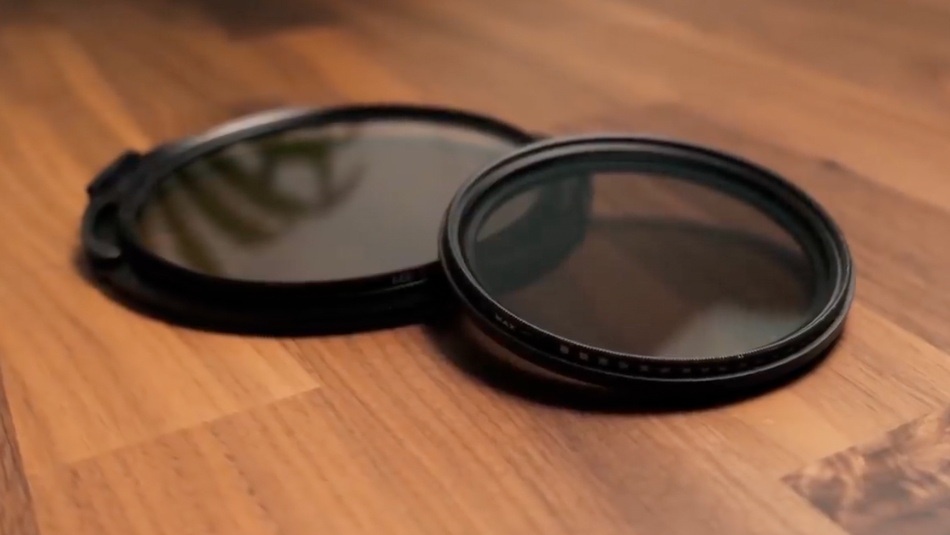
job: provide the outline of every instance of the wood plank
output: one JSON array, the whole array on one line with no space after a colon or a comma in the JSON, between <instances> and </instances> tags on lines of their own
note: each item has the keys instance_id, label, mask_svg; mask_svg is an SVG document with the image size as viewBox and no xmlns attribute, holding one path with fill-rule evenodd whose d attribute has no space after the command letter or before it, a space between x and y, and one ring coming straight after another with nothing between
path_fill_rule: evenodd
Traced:
<instances>
[{"instance_id":1,"label":"wood plank","mask_svg":"<svg viewBox=\"0 0 950 535\"><path fill-rule=\"evenodd\" d=\"M950 477L947 472L950 465L950 439L947 435L950 413L942 411L897 428L876 441L838 453L785 478L786 482L831 518L855 535L883 535L898 531L926 535L945 534L950 510Z\"/></svg>"},{"instance_id":2,"label":"wood plank","mask_svg":"<svg viewBox=\"0 0 950 535\"><path fill-rule=\"evenodd\" d=\"M603 112L610 107L591 85L560 69L552 68L507 46L498 46L485 34L469 31L458 25L456 18L441 16L437 10L420 10L407 3L363 2L340 3L337 8L347 21L347 27L363 41L375 60L405 75L433 103L480 110L528 128L544 131L557 119L579 118Z\"/></svg>"},{"instance_id":3,"label":"wood plank","mask_svg":"<svg viewBox=\"0 0 950 535\"><path fill-rule=\"evenodd\" d=\"M950 190L944 191L942 150L948 134L946 122L906 101L796 65L786 60L694 28L675 19L624 1L596 0L596 8L566 0L548 5L542 19L529 5L469 0L432 5L418 0L407 7L412 17L441 17L459 31L474 32L495 43L596 86L598 97L631 104L677 103L808 155L833 159L886 186L942 208L950 207Z\"/></svg>"},{"instance_id":4,"label":"wood plank","mask_svg":"<svg viewBox=\"0 0 950 535\"><path fill-rule=\"evenodd\" d=\"M950 401L950 256L944 239L950 230L950 74L950 9L940 0L722 0L552 0L540 5L504 0L282 0L269 5L212 0L0 0L0 371L0 534L92 534L511 533L855 535L925 531L947 517L944 422ZM284 339L226 336L182 329L138 315L97 291L76 268L77 225L86 201L83 189L95 172L125 147L143 148L269 106L384 100L445 104L490 113L527 128L564 134L602 130L647 131L716 146L770 166L812 194L835 217L847 236L858 268L858 293L844 338L819 368L775 392L725 406L682 412L625 404L544 374L508 355L495 355L451 323L345 336ZM606 296L590 318L604 317L614 296ZM601 208L622 209L608 193Z\"/></svg>"},{"instance_id":5,"label":"wood plank","mask_svg":"<svg viewBox=\"0 0 950 535\"><path fill-rule=\"evenodd\" d=\"M887 0L856 1L852 0L817 1L783 0L768 3L740 0L722 6L685 0L663 1L643 0L638 3L717 37L750 48L759 48L816 72L829 73L860 86L886 94L896 100L905 100L901 107L916 107L936 117L947 117L950 107L944 83L950 66L950 49L944 39L950 20L950 11L934 3L907 9L904 3Z\"/></svg>"},{"instance_id":6,"label":"wood plank","mask_svg":"<svg viewBox=\"0 0 950 535\"><path fill-rule=\"evenodd\" d=\"M13 422L2 381L0 381L0 533L34 535L38 533L32 505L32 499L27 478L23 468Z\"/></svg>"}]
</instances>

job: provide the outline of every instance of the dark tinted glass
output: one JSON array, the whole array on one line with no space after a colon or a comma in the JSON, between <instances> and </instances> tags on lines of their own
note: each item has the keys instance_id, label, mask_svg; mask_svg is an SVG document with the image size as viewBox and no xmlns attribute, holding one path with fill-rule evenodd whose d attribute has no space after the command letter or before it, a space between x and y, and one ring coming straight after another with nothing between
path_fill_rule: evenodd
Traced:
<instances>
[{"instance_id":1,"label":"dark tinted glass","mask_svg":"<svg viewBox=\"0 0 950 535\"><path fill-rule=\"evenodd\" d=\"M600 164L562 162L507 179L476 206L463 233L463 250L478 282L508 311L546 331L600 349L671 358L692 358L735 355L779 341L811 319L817 305L814 270L802 247L789 232L740 193L726 180L712 181L689 170L640 162ZM580 176L588 177L590 198L577 206L586 213L582 218L546 217L541 211L519 221L519 241L485 239L500 226L511 226L526 196L538 196ZM553 256L537 243L556 247L559 240L572 242L568 252ZM497 262L498 257L516 258L531 268L518 270L511 262ZM531 275L531 280L510 285L509 278Z\"/></svg>"},{"instance_id":2,"label":"dark tinted glass","mask_svg":"<svg viewBox=\"0 0 950 535\"><path fill-rule=\"evenodd\" d=\"M438 229L445 209L459 185L486 164L512 149L513 142L452 125L407 121L381 121L303 128L235 145L192 162L164 181L140 212L138 233L145 246L160 256L186 268L221 277L253 281L286 282L328 281L388 274L436 262Z\"/></svg>"}]
</instances>

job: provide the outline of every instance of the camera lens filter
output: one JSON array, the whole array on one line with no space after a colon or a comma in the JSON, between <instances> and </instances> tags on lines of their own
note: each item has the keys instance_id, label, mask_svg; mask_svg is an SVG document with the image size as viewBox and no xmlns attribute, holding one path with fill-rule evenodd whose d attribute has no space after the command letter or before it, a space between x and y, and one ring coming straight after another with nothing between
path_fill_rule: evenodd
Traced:
<instances>
[{"instance_id":1,"label":"camera lens filter","mask_svg":"<svg viewBox=\"0 0 950 535\"><path fill-rule=\"evenodd\" d=\"M730 156L686 144L637 137L609 136L552 140L527 147L499 161L463 186L448 209L441 242L443 263L452 287L483 330L511 351L551 371L599 385L696 383L739 384L779 377L811 362L837 337L852 296L854 281L850 258L841 234L823 210L801 191L769 171ZM581 176L588 182L582 217L519 220L508 215L524 196L539 196ZM571 246L566 254L542 256L527 243L556 243L560 236ZM505 243L491 242L485 238L515 224L520 227ZM495 261L520 254L523 266Z\"/></svg>"},{"instance_id":2,"label":"camera lens filter","mask_svg":"<svg viewBox=\"0 0 950 535\"><path fill-rule=\"evenodd\" d=\"M449 305L459 304L489 336L521 357L561 375L602 386L693 384L745 385L786 375L816 360L839 335L854 291L854 273L842 234L822 208L795 186L760 166L705 148L667 140L617 135L543 140L493 118L450 109L395 105L366 105L313 110L279 110L238 120L201 135L160 146L147 154L126 153L92 182L82 231L83 247L92 273L113 295L173 322L219 330L291 334L361 329L420 322Z\"/></svg>"},{"instance_id":3,"label":"camera lens filter","mask_svg":"<svg viewBox=\"0 0 950 535\"><path fill-rule=\"evenodd\" d=\"M280 332L349 330L418 321L445 300L437 254L438 231L444 209L458 187L480 168L534 138L518 129L488 117L440 108L382 105L270 112L242 119L197 137L165 145L144 156L127 154L91 184L83 237L95 274L129 301L173 321L229 331Z\"/></svg>"}]
</instances>

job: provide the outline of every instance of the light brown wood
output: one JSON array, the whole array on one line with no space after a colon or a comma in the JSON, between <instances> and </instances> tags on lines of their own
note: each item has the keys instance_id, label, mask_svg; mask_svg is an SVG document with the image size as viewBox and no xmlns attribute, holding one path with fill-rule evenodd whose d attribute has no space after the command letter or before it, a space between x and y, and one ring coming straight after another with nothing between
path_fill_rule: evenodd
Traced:
<instances>
[{"instance_id":1,"label":"light brown wood","mask_svg":"<svg viewBox=\"0 0 950 535\"><path fill-rule=\"evenodd\" d=\"M787 482L824 512L855 534L867 535L884 534L900 531L924 535L946 533L948 488L947 463L947 412L931 415L892 431L879 441L839 453L788 477Z\"/></svg>"},{"instance_id":2,"label":"light brown wood","mask_svg":"<svg viewBox=\"0 0 950 535\"><path fill-rule=\"evenodd\" d=\"M16 442L15 431L5 401L5 393L0 383L0 398L4 406L0 410L0 533L22 533L26 535L36 535L37 529L33 513L30 493L27 481L23 472L22 463Z\"/></svg>"},{"instance_id":3,"label":"light brown wood","mask_svg":"<svg viewBox=\"0 0 950 535\"><path fill-rule=\"evenodd\" d=\"M947 518L946 435L941 426L950 397L950 180L950 7L938 0L556 0L540 3L494 0L282 0L270 3L167 0L0 0L0 529L4 535L416 533L461 534L772 534L835 535L923 530L933 524L907 523L905 512ZM446 328L413 327L362 335L277 340L212 334L173 327L135 313L101 295L76 268L77 227L91 175L126 147L143 148L248 112L278 105L381 100L450 104L494 114L531 129L562 133L610 129L653 132L711 144L773 167L814 195L833 214L848 236L859 274L858 293L844 339L820 368L788 387L733 405L692 412L635 410L486 358ZM908 492L873 495L877 480ZM861 492L835 495L826 490L838 483ZM895 469L893 460L910 456L913 470Z\"/></svg>"}]
</instances>

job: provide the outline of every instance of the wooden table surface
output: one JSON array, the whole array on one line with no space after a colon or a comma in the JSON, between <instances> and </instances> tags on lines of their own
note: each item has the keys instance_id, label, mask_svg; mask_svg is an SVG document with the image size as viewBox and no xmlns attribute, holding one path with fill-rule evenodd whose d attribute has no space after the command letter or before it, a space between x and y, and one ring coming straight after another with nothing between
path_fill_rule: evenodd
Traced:
<instances>
[{"instance_id":1,"label":"wooden table surface","mask_svg":"<svg viewBox=\"0 0 950 535\"><path fill-rule=\"evenodd\" d=\"M637 534L930 535L950 533L950 206L950 4L941 0L330 0L0 0L0 530L4 535L287 534ZM494 114L527 127L552 132L616 129L654 132L715 145L772 166L809 191L834 215L848 236L859 274L857 296L843 341L820 368L793 385L745 402L699 411L609 410L516 374L500 373L432 328L414 327L354 336L290 339L245 338L176 328L134 313L102 295L76 270L77 226L89 177L125 147L143 148L267 106L382 100L454 105Z\"/></svg>"}]
</instances>

